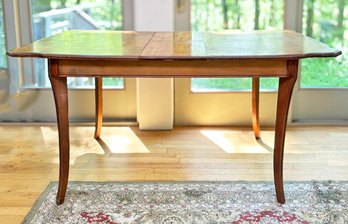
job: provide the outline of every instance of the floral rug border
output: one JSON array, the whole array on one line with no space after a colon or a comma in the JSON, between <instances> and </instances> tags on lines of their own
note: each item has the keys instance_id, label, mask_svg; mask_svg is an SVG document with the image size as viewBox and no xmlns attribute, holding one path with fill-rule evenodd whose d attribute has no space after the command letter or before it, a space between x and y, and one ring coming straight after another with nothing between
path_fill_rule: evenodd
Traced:
<instances>
[{"instance_id":1,"label":"floral rug border","mask_svg":"<svg viewBox=\"0 0 348 224\"><path fill-rule=\"evenodd\" d=\"M123 181L107 181L103 182L91 181L71 181L68 185L77 185L81 184L86 185L107 185L114 184L122 186L123 185L137 184L146 185L156 184L167 185L175 185L196 184L248 184L252 185L263 184L269 184L273 186L273 181L162 181L129 181L131 182ZM22 223L26 224L31 222L46 198L51 192L53 188L57 186L58 182L56 181L51 181L47 186L43 192L36 201L24 219ZM347 184L348 181L343 181L321 180L320 181L314 180L309 181L288 181L284 182L284 185L289 184L305 184L326 183ZM269 203L276 203L274 197L274 201L270 201Z\"/></svg>"}]
</instances>

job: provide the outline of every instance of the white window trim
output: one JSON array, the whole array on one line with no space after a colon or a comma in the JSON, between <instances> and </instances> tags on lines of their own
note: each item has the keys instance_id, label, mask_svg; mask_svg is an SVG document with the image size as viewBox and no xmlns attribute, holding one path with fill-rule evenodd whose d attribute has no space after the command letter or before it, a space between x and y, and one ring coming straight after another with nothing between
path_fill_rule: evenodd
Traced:
<instances>
[{"instance_id":1,"label":"white window trim","mask_svg":"<svg viewBox=\"0 0 348 224\"><path fill-rule=\"evenodd\" d=\"M285 0L284 5L284 29L292 30L301 33L302 31L302 27L303 7L303 0Z\"/></svg>"},{"instance_id":2,"label":"white window trim","mask_svg":"<svg viewBox=\"0 0 348 224\"><path fill-rule=\"evenodd\" d=\"M2 2L3 6L4 26L5 37L6 49L12 49L16 48L20 46L19 42L20 42L19 28L18 3L17 1L7 1L3 0ZM20 82L20 75L22 71L20 67L22 60L19 58L7 57L7 63L8 65L7 70L9 74L10 80L9 92L11 94L19 92L21 83Z\"/></svg>"}]
</instances>

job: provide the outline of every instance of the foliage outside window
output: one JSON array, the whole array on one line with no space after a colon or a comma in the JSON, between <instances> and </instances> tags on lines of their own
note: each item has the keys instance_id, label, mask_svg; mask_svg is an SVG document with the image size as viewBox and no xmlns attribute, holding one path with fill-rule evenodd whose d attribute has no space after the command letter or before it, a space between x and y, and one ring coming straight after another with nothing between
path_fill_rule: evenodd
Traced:
<instances>
[{"instance_id":1,"label":"foliage outside window","mask_svg":"<svg viewBox=\"0 0 348 224\"><path fill-rule=\"evenodd\" d=\"M0 68L6 68L7 66L6 52L5 43L4 28L3 21L3 12L2 1L0 1Z\"/></svg>"},{"instance_id":2,"label":"foliage outside window","mask_svg":"<svg viewBox=\"0 0 348 224\"><path fill-rule=\"evenodd\" d=\"M50 36L63 31L73 29L96 30L122 30L122 0L32 0L33 36L34 40L36 40ZM35 80L33 85L36 87L48 87L50 84L47 74L47 63L42 59L34 59ZM94 87L94 78L68 78L68 83L69 87L87 88ZM123 78L103 78L103 87L120 88L124 88Z\"/></svg>"},{"instance_id":3,"label":"foliage outside window","mask_svg":"<svg viewBox=\"0 0 348 224\"><path fill-rule=\"evenodd\" d=\"M300 84L302 88L321 88L348 87L348 19L348 13L347 6L348 2L345 0L305 0L304 6L303 29L304 34L327 44L332 47L342 50L343 55L336 58L331 58L307 59L302 61L301 78Z\"/></svg>"},{"instance_id":4,"label":"foliage outside window","mask_svg":"<svg viewBox=\"0 0 348 224\"><path fill-rule=\"evenodd\" d=\"M274 0L191 0L191 24L192 30L199 31L217 31L230 29L247 30L283 30L284 6L284 1ZM196 92L217 91L251 90L251 78L193 78L191 89ZM273 90L277 88L278 84L278 79L274 78L267 78L265 79L261 79L261 89L266 90Z\"/></svg>"}]
</instances>

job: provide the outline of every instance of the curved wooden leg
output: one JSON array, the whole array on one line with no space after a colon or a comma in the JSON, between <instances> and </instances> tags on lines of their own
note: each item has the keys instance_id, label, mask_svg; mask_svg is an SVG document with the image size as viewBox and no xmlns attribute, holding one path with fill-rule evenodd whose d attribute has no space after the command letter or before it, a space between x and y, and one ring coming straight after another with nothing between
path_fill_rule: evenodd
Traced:
<instances>
[{"instance_id":1,"label":"curved wooden leg","mask_svg":"<svg viewBox=\"0 0 348 224\"><path fill-rule=\"evenodd\" d=\"M254 77L256 78L252 78L252 128L253 126L254 135L256 139L260 139L261 138L260 134L260 130L259 111L259 86L260 86L258 77Z\"/></svg>"},{"instance_id":2,"label":"curved wooden leg","mask_svg":"<svg viewBox=\"0 0 348 224\"><path fill-rule=\"evenodd\" d=\"M96 77L95 80L95 98L96 114L95 127L95 131L94 138L99 140L101 131L103 116L103 105L102 86L102 77Z\"/></svg>"},{"instance_id":3,"label":"curved wooden leg","mask_svg":"<svg viewBox=\"0 0 348 224\"><path fill-rule=\"evenodd\" d=\"M49 69L50 73L49 76L54 96L56 109L57 118L57 122L59 137L59 163L60 167L59 172L59 182L57 196L56 201L57 205L61 205L64 201L67 189L69 172L69 130L68 105L68 97L67 82L67 78L63 77L58 77L58 64L56 60L49 60Z\"/></svg>"},{"instance_id":4,"label":"curved wooden leg","mask_svg":"<svg viewBox=\"0 0 348 224\"><path fill-rule=\"evenodd\" d=\"M288 61L287 68L288 77L282 78L279 79L279 85L277 105L277 111L275 131L274 159L273 164L274 178L277 200L280 203L285 203L285 199L283 185L283 165L284 145L286 129L288 112L292 94L294 85L296 81L297 77L298 69L298 60L292 60Z\"/></svg>"}]
</instances>

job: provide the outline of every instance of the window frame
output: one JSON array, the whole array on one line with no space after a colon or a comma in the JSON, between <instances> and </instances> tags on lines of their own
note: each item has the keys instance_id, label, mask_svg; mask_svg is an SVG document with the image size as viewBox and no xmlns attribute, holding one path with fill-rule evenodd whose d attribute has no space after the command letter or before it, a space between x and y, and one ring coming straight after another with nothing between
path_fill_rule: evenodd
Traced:
<instances>
[{"instance_id":1,"label":"window frame","mask_svg":"<svg viewBox=\"0 0 348 224\"><path fill-rule=\"evenodd\" d=\"M4 51L5 49L5 54L3 55L6 60L5 66L4 67L0 66L0 71L6 71L8 66L6 54L6 44L5 29L5 19L3 13L4 9L3 11L3 5L1 0L0 4L2 5L1 11L1 15L0 19L2 20L2 27L0 29L1 29L3 34L4 34L3 47L5 48Z\"/></svg>"}]
</instances>

